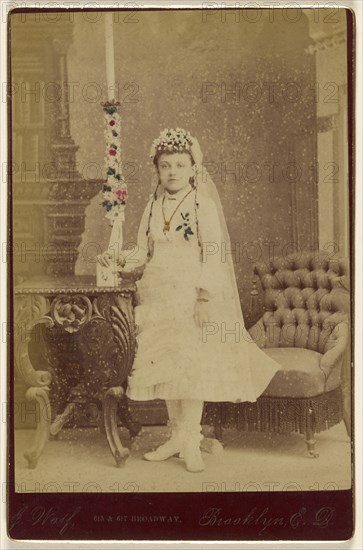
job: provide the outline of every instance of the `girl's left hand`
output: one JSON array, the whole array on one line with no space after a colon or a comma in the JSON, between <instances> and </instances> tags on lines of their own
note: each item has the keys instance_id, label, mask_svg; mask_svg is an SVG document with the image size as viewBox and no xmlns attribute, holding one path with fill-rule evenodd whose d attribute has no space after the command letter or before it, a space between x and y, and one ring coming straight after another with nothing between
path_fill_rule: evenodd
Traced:
<instances>
[{"instance_id":1,"label":"girl's left hand","mask_svg":"<svg viewBox=\"0 0 363 550\"><path fill-rule=\"evenodd\" d=\"M197 325L197 326L202 327L204 323L208 323L210 321L209 302L200 301L196 301L195 307L194 310L194 319Z\"/></svg>"}]
</instances>

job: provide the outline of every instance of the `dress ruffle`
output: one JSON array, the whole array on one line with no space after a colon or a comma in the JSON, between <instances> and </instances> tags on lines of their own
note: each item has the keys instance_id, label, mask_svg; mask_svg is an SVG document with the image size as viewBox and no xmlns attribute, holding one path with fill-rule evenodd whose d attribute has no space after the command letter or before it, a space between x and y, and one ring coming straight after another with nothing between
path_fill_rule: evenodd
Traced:
<instances>
[{"instance_id":1,"label":"dress ruffle","mask_svg":"<svg viewBox=\"0 0 363 550\"><path fill-rule=\"evenodd\" d=\"M209 302L211 323L203 329L197 326L194 319L194 311L200 277L200 261L197 249L192 249L176 243L156 243L152 260L147 264L142 278L138 283L139 305L135 307L135 322L137 329L137 349L133 368L128 380L127 396L138 401L157 399L197 399L206 401L253 402L265 389L280 366L263 352L253 342L247 341L240 325L240 339L233 334L237 320L232 318L216 297ZM223 336L222 324L233 332Z\"/></svg>"}]
</instances>

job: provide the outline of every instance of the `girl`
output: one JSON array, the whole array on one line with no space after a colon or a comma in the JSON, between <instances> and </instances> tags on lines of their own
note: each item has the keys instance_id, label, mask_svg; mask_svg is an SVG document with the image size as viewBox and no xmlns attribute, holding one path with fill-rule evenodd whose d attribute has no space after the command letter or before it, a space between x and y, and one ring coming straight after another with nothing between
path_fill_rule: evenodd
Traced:
<instances>
[{"instance_id":1,"label":"girl","mask_svg":"<svg viewBox=\"0 0 363 550\"><path fill-rule=\"evenodd\" d=\"M158 179L156 188L144 211L139 228L137 254L122 267L125 273L145 264L143 276L137 284L139 302L135 309L135 321L137 328L137 350L126 393L130 399L139 400L165 399L171 427L171 437L167 442L143 457L150 461L162 461L178 453L183 457L188 471L197 473L205 468L200 450L202 413L204 401L229 401L233 402L254 401L264 390L280 366L249 340L244 325L230 251L230 241L217 191L209 175L201 171L202 155L197 139L181 128L163 131L153 143L151 154ZM100 258L101 265L109 265L112 254L106 251Z\"/></svg>"}]
</instances>

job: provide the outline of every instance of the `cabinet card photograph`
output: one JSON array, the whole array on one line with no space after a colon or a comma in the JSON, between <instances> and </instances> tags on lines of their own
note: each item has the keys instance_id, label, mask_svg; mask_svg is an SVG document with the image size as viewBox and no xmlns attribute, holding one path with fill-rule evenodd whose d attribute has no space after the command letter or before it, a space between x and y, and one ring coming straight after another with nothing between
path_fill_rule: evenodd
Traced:
<instances>
[{"instance_id":1,"label":"cabinet card photograph","mask_svg":"<svg viewBox=\"0 0 363 550\"><path fill-rule=\"evenodd\" d=\"M110 8L13 8L8 12L8 250L8 400L9 404L8 537L18 540L137 540L204 541L348 540L354 531L352 382L354 378L354 157L354 11L343 7L264 6L245 7L206 2L192 7L129 5Z\"/></svg>"}]
</instances>

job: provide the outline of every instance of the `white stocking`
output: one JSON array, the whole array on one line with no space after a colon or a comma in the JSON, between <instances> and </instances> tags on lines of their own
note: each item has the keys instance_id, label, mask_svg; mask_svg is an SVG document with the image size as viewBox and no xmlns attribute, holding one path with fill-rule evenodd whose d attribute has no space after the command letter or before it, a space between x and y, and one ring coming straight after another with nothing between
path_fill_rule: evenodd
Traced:
<instances>
[{"instance_id":1,"label":"white stocking","mask_svg":"<svg viewBox=\"0 0 363 550\"><path fill-rule=\"evenodd\" d=\"M204 464L200 450L200 443L203 437L201 434L201 421L204 401L198 400L186 399L181 401L182 415L182 438L183 444L182 451L182 455L185 461L187 470L193 472L201 472L204 468Z\"/></svg>"},{"instance_id":2,"label":"white stocking","mask_svg":"<svg viewBox=\"0 0 363 550\"><path fill-rule=\"evenodd\" d=\"M182 411L181 406L181 401L179 400L165 400L168 413L169 419L172 423L179 422L181 418Z\"/></svg>"},{"instance_id":3,"label":"white stocking","mask_svg":"<svg viewBox=\"0 0 363 550\"><path fill-rule=\"evenodd\" d=\"M202 419L203 408L204 402L200 400L189 399L185 399L181 401L181 405L183 422L191 426L200 427L201 417Z\"/></svg>"}]
</instances>

